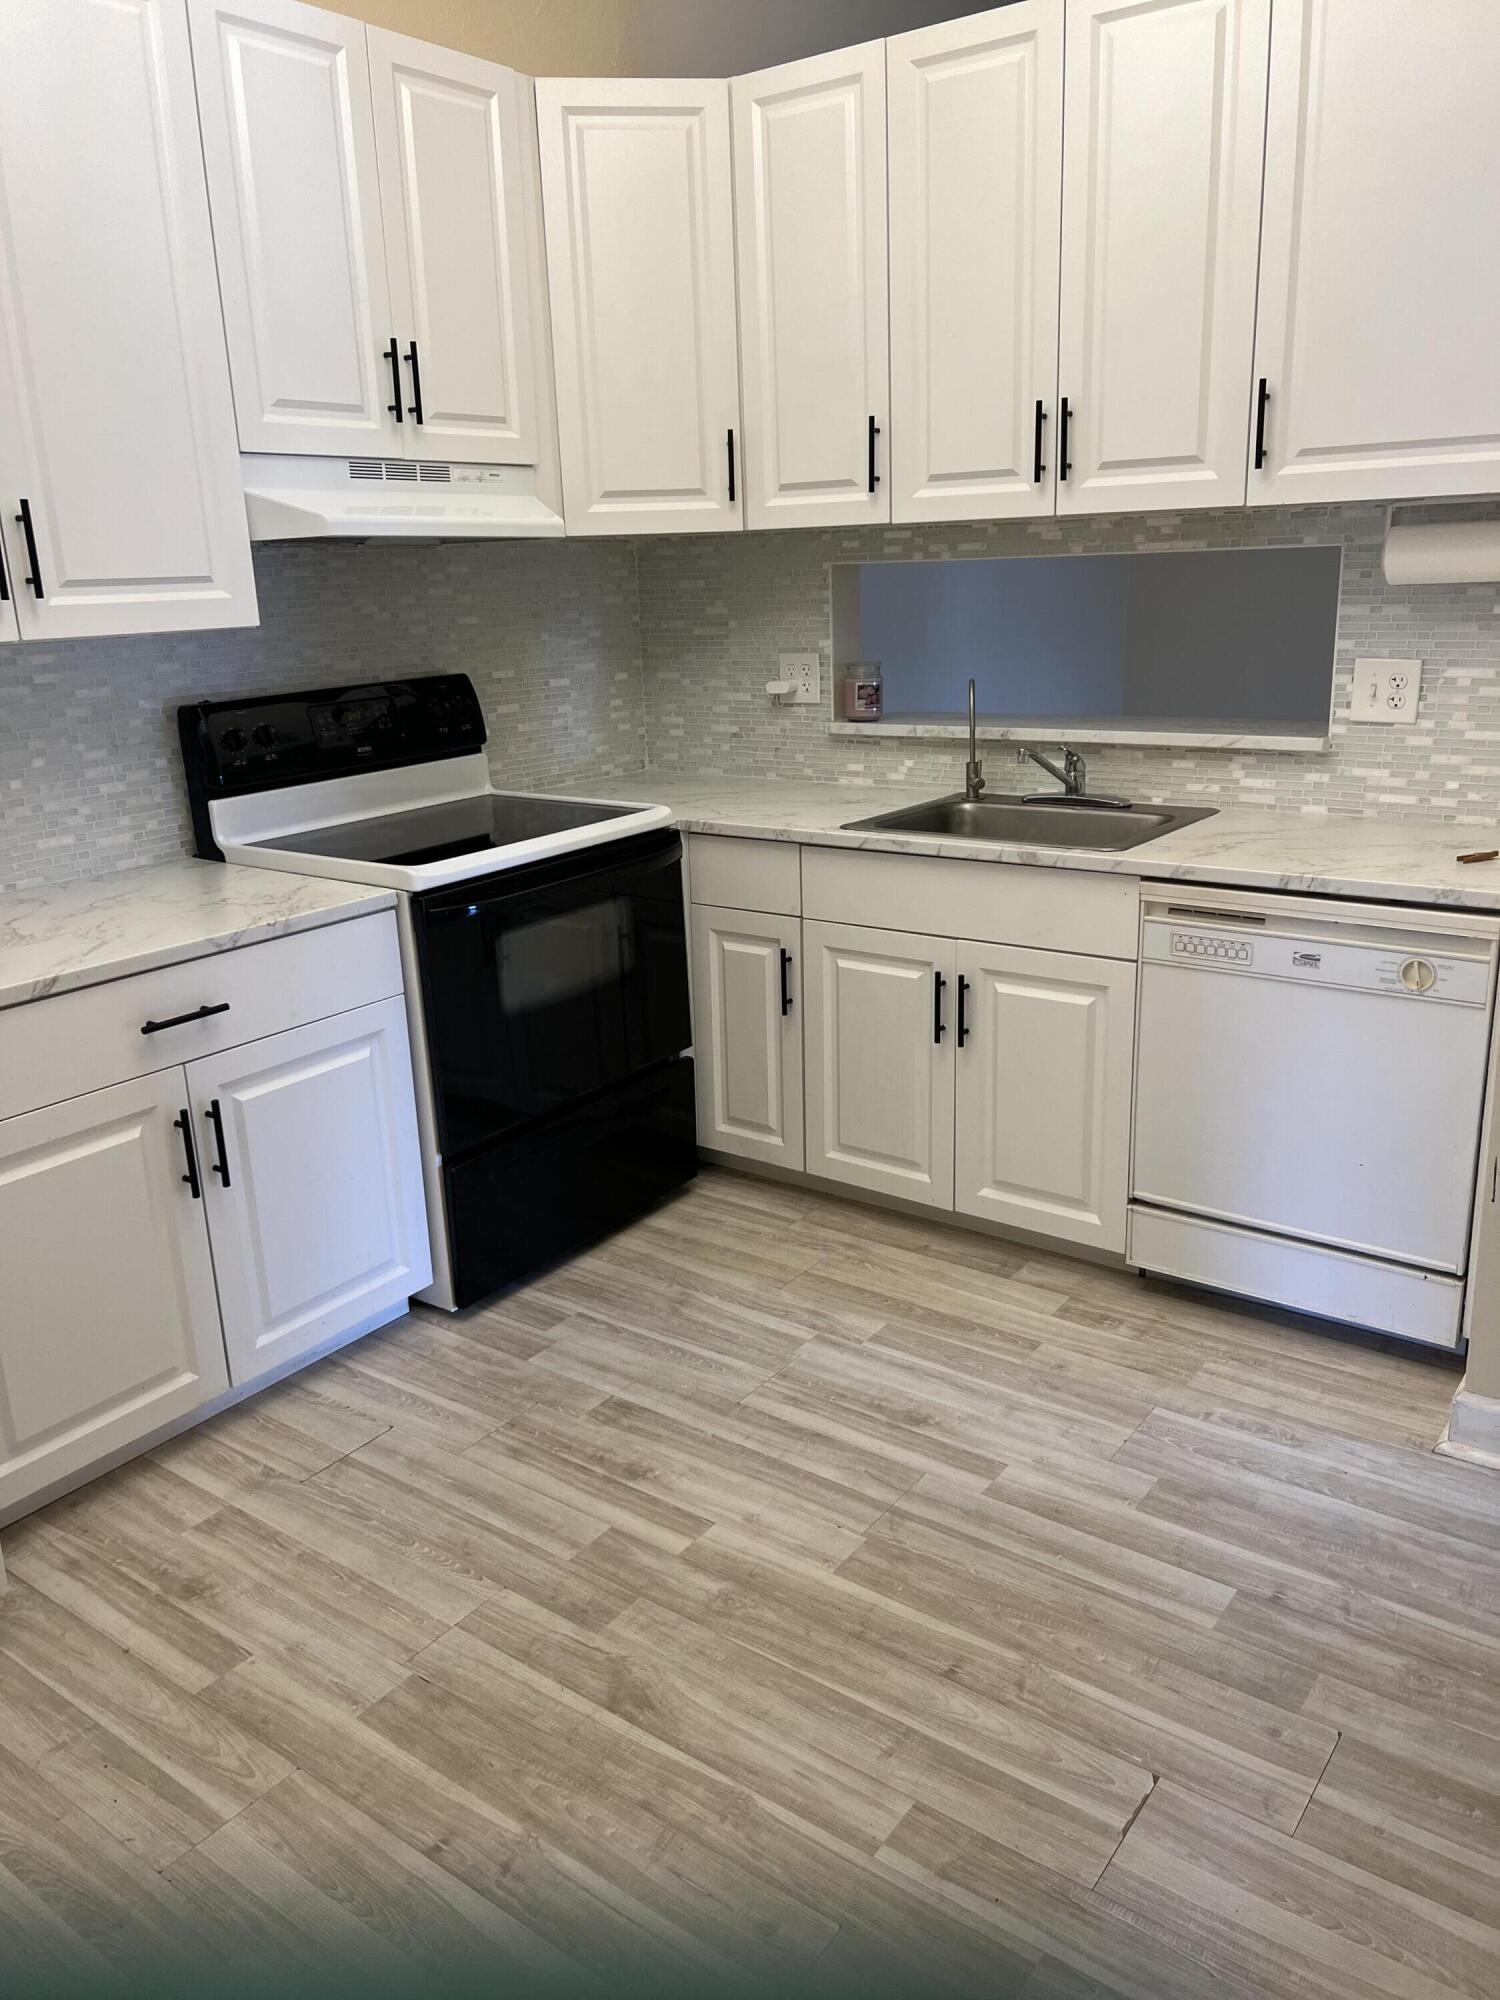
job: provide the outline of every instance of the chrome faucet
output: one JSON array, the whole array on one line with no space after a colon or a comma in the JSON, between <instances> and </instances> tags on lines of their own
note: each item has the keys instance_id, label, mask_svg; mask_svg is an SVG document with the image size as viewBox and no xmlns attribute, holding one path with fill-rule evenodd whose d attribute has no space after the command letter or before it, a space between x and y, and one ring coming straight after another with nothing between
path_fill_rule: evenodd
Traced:
<instances>
[{"instance_id":1,"label":"chrome faucet","mask_svg":"<svg viewBox=\"0 0 1500 2000\"><path fill-rule=\"evenodd\" d=\"M965 775L965 799L972 802L978 800L984 792L985 784L982 764L979 759L977 749L976 698L976 680L971 676L968 682L969 755Z\"/></svg>"},{"instance_id":2,"label":"chrome faucet","mask_svg":"<svg viewBox=\"0 0 1500 2000\"><path fill-rule=\"evenodd\" d=\"M1064 797L1074 799L1081 798L1086 794L1087 768L1084 758L1076 751L1064 745L1060 747L1063 759L1061 768L1040 750L1027 746L1019 746L1016 761L1023 766L1029 759L1062 784Z\"/></svg>"}]
</instances>

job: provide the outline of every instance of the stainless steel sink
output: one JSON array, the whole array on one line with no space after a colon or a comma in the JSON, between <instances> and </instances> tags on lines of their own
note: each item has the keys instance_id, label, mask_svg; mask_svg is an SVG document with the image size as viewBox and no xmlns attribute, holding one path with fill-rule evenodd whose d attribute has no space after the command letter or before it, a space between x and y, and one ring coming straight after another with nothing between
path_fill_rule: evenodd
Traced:
<instances>
[{"instance_id":1,"label":"stainless steel sink","mask_svg":"<svg viewBox=\"0 0 1500 2000\"><path fill-rule=\"evenodd\" d=\"M896 831L945 838L1046 847L1123 851L1214 815L1215 808L1136 805L1105 805L1064 798L1040 801L1000 796L970 800L960 793L846 823L842 831Z\"/></svg>"}]
</instances>

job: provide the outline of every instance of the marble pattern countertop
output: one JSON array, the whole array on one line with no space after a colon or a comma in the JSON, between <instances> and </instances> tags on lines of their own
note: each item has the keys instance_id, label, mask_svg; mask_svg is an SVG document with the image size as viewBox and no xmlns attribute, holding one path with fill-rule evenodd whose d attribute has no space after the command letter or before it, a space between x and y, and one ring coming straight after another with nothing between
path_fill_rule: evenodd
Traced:
<instances>
[{"instance_id":1,"label":"marble pattern countertop","mask_svg":"<svg viewBox=\"0 0 1500 2000\"><path fill-rule=\"evenodd\" d=\"M186 860L0 897L0 1008L177 962L187 961L394 906L395 896L388 890L271 870Z\"/></svg>"},{"instance_id":2,"label":"marble pattern countertop","mask_svg":"<svg viewBox=\"0 0 1500 2000\"><path fill-rule=\"evenodd\" d=\"M955 840L893 832L844 832L843 823L943 795L932 785L842 785L748 777L712 778L641 772L572 788L579 795L659 802L671 807L684 831L1129 875L1145 878L1500 912L1500 861L1460 865L1458 854L1500 847L1500 829L1417 821L1229 809L1122 853Z\"/></svg>"}]
</instances>

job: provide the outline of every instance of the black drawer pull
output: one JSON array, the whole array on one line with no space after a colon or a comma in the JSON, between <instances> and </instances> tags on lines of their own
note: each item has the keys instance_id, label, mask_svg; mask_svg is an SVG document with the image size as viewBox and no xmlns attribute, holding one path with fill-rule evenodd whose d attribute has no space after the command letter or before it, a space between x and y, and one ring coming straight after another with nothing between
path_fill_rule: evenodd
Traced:
<instances>
[{"instance_id":1,"label":"black drawer pull","mask_svg":"<svg viewBox=\"0 0 1500 2000\"><path fill-rule=\"evenodd\" d=\"M783 1016L789 1014L793 1005L793 999L790 988L790 978L792 959L791 953L783 947L780 952L780 980L781 1012Z\"/></svg>"},{"instance_id":2,"label":"black drawer pull","mask_svg":"<svg viewBox=\"0 0 1500 2000\"><path fill-rule=\"evenodd\" d=\"M181 1132L187 1171L182 1174L181 1180L190 1187L193 1199L201 1201L202 1195L195 1150L193 1143L189 1112L185 1108L172 1123Z\"/></svg>"},{"instance_id":3,"label":"black drawer pull","mask_svg":"<svg viewBox=\"0 0 1500 2000\"><path fill-rule=\"evenodd\" d=\"M868 492L873 495L879 482L879 475L877 471L877 441L880 435L880 428L877 424L875 416L871 414L868 420Z\"/></svg>"},{"instance_id":4,"label":"black drawer pull","mask_svg":"<svg viewBox=\"0 0 1500 2000\"><path fill-rule=\"evenodd\" d=\"M385 352L385 357L390 366L393 392L395 400L387 407L398 425L404 424L404 417L398 343L397 338L393 335Z\"/></svg>"},{"instance_id":5,"label":"black drawer pull","mask_svg":"<svg viewBox=\"0 0 1500 2000\"><path fill-rule=\"evenodd\" d=\"M1068 480L1072 467L1071 460L1069 455L1071 414L1069 399L1063 396L1060 400L1059 429L1059 478L1064 481Z\"/></svg>"},{"instance_id":6,"label":"black drawer pull","mask_svg":"<svg viewBox=\"0 0 1500 2000\"><path fill-rule=\"evenodd\" d=\"M1266 460L1266 421L1270 392L1267 378L1260 378L1258 385L1254 467L1258 470L1263 468Z\"/></svg>"},{"instance_id":7,"label":"black drawer pull","mask_svg":"<svg viewBox=\"0 0 1500 2000\"><path fill-rule=\"evenodd\" d=\"M412 381L410 404L414 422L419 426L424 425L424 417L418 349L414 339L405 357L411 369Z\"/></svg>"},{"instance_id":8,"label":"black drawer pull","mask_svg":"<svg viewBox=\"0 0 1500 2000\"><path fill-rule=\"evenodd\" d=\"M23 530L30 569L30 574L23 579L32 588L36 598L41 601L45 596L29 499L22 497L19 503L20 511L15 518Z\"/></svg>"},{"instance_id":9,"label":"black drawer pull","mask_svg":"<svg viewBox=\"0 0 1500 2000\"><path fill-rule=\"evenodd\" d=\"M941 972L934 969L934 1043L940 1045L946 1030L946 1025L943 1019L943 994L947 983Z\"/></svg>"},{"instance_id":10,"label":"black drawer pull","mask_svg":"<svg viewBox=\"0 0 1500 2000\"><path fill-rule=\"evenodd\" d=\"M10 591L7 578L5 558L3 545L0 545L0 603L10 602Z\"/></svg>"},{"instance_id":11,"label":"black drawer pull","mask_svg":"<svg viewBox=\"0 0 1500 2000\"><path fill-rule=\"evenodd\" d=\"M1046 470L1043 458L1043 432L1046 419L1046 414L1043 400L1037 399L1035 406L1034 455L1033 478L1035 483L1040 483Z\"/></svg>"},{"instance_id":12,"label":"black drawer pull","mask_svg":"<svg viewBox=\"0 0 1500 2000\"><path fill-rule=\"evenodd\" d=\"M735 433L732 427L727 431L728 502L732 505L736 503L736 472Z\"/></svg>"},{"instance_id":13,"label":"black drawer pull","mask_svg":"<svg viewBox=\"0 0 1500 2000\"><path fill-rule=\"evenodd\" d=\"M225 1190L232 1186L227 1160L222 1114L219 1100L215 1098L211 1102L205 1114L213 1129L215 1140L216 1157L212 1163L212 1171L218 1175Z\"/></svg>"},{"instance_id":14,"label":"black drawer pull","mask_svg":"<svg viewBox=\"0 0 1500 2000\"><path fill-rule=\"evenodd\" d=\"M958 981L957 1043L960 1048L965 1045L970 1033L966 1015L966 1004L971 982L961 974Z\"/></svg>"},{"instance_id":15,"label":"black drawer pull","mask_svg":"<svg viewBox=\"0 0 1500 2000\"><path fill-rule=\"evenodd\" d=\"M191 1012L159 1021L149 1020L142 1025L141 1032L145 1036L204 1019L229 1011L231 1003L220 1003L213 1005L205 1005Z\"/></svg>"}]
</instances>

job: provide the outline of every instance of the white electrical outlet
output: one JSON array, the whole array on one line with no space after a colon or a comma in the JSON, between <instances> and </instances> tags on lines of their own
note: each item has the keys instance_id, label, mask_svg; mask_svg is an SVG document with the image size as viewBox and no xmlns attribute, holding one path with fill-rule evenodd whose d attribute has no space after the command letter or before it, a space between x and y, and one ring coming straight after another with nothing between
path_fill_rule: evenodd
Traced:
<instances>
[{"instance_id":1,"label":"white electrical outlet","mask_svg":"<svg viewBox=\"0 0 1500 2000\"><path fill-rule=\"evenodd\" d=\"M783 653L779 655L779 680L793 684L795 691L784 698L788 705L815 704L821 702L821 675L820 654L816 652L801 653Z\"/></svg>"},{"instance_id":2,"label":"white electrical outlet","mask_svg":"<svg viewBox=\"0 0 1500 2000\"><path fill-rule=\"evenodd\" d=\"M1422 664L1419 659L1355 659L1350 719L1358 722L1392 724L1413 721L1417 710Z\"/></svg>"}]
</instances>

